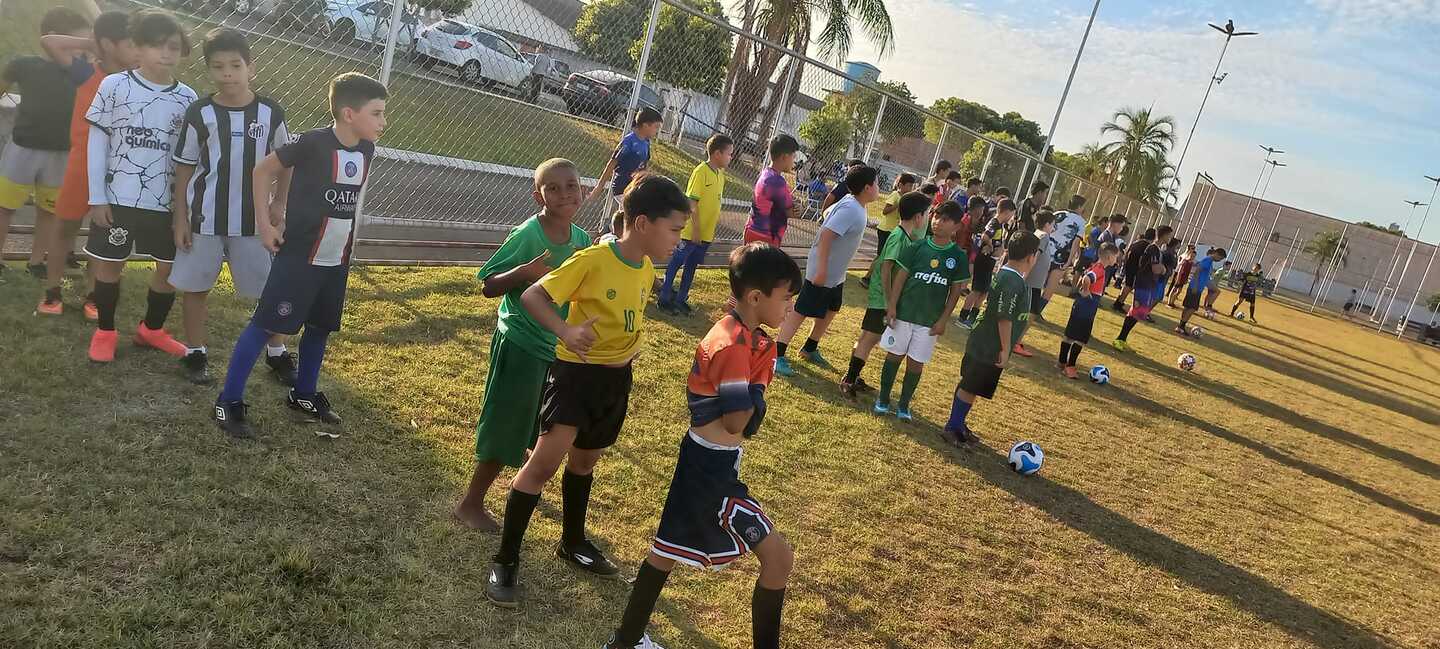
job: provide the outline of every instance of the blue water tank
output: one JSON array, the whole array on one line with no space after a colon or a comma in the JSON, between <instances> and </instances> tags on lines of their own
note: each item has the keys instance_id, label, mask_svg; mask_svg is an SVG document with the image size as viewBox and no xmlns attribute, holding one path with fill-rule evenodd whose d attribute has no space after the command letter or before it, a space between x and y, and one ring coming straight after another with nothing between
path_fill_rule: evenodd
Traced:
<instances>
[{"instance_id":1,"label":"blue water tank","mask_svg":"<svg viewBox=\"0 0 1440 649\"><path fill-rule=\"evenodd\" d=\"M861 80L866 82L873 83L877 81L880 75L880 70L872 64L861 61L848 61L845 66L845 71L848 77ZM843 91L847 93L851 92L855 87L855 83L849 79L846 79L843 84Z\"/></svg>"}]
</instances>

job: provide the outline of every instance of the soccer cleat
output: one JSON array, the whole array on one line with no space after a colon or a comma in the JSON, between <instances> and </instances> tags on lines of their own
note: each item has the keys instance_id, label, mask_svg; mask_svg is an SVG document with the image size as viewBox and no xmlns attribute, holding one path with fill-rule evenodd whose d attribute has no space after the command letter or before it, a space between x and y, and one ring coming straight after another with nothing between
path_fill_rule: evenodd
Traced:
<instances>
[{"instance_id":1,"label":"soccer cleat","mask_svg":"<svg viewBox=\"0 0 1440 649\"><path fill-rule=\"evenodd\" d=\"M1188 331L1182 326L1177 326L1172 330L1175 334L1188 337L1189 335Z\"/></svg>"},{"instance_id":2,"label":"soccer cleat","mask_svg":"<svg viewBox=\"0 0 1440 649\"><path fill-rule=\"evenodd\" d=\"M284 386L293 388L296 380L297 368L294 354L288 350L280 354L273 356L266 354L266 363L279 383Z\"/></svg>"},{"instance_id":3,"label":"soccer cleat","mask_svg":"<svg viewBox=\"0 0 1440 649\"><path fill-rule=\"evenodd\" d=\"M857 398L857 387L852 383L846 382L842 380L839 385L840 391L842 395L853 401Z\"/></svg>"},{"instance_id":4,"label":"soccer cleat","mask_svg":"<svg viewBox=\"0 0 1440 649\"><path fill-rule=\"evenodd\" d=\"M197 349L186 354L180 361L186 379L194 385L209 385L214 382L208 371L208 358L206 352Z\"/></svg>"},{"instance_id":5,"label":"soccer cleat","mask_svg":"<svg viewBox=\"0 0 1440 649\"><path fill-rule=\"evenodd\" d=\"M795 375L795 371L786 357L778 357L775 362L774 373L777 375L785 377L790 377Z\"/></svg>"},{"instance_id":6,"label":"soccer cleat","mask_svg":"<svg viewBox=\"0 0 1440 649\"><path fill-rule=\"evenodd\" d=\"M963 448L964 442L961 434L962 433L945 428L940 431L940 436L945 443L957 448Z\"/></svg>"},{"instance_id":7,"label":"soccer cleat","mask_svg":"<svg viewBox=\"0 0 1440 649\"><path fill-rule=\"evenodd\" d=\"M58 316L63 314L63 302L57 300L52 302L43 298L36 308L36 314Z\"/></svg>"},{"instance_id":8,"label":"soccer cleat","mask_svg":"<svg viewBox=\"0 0 1440 649\"><path fill-rule=\"evenodd\" d=\"M1028 358L1033 357L1033 353L1029 351L1024 347L1022 343L1016 343L1013 348L1013 352L1018 355L1024 357Z\"/></svg>"},{"instance_id":9,"label":"soccer cleat","mask_svg":"<svg viewBox=\"0 0 1440 649\"><path fill-rule=\"evenodd\" d=\"M598 576L607 577L617 577L620 569L612 562L592 543L587 539L568 547L563 541L555 548L556 556L565 560L580 569Z\"/></svg>"},{"instance_id":10,"label":"soccer cleat","mask_svg":"<svg viewBox=\"0 0 1440 649\"><path fill-rule=\"evenodd\" d=\"M641 639L632 645L621 644L613 632L608 641L603 645L601 649L663 649L665 648L652 640L647 634L643 635Z\"/></svg>"},{"instance_id":11,"label":"soccer cleat","mask_svg":"<svg viewBox=\"0 0 1440 649\"><path fill-rule=\"evenodd\" d=\"M1127 309L1122 301L1117 301L1112 304L1112 309L1120 313L1126 313Z\"/></svg>"},{"instance_id":12,"label":"soccer cleat","mask_svg":"<svg viewBox=\"0 0 1440 649\"><path fill-rule=\"evenodd\" d=\"M506 608L513 608L517 606L518 600L518 562L507 564L495 562L491 564L485 588L485 596L489 601L498 606Z\"/></svg>"},{"instance_id":13,"label":"soccer cleat","mask_svg":"<svg viewBox=\"0 0 1440 649\"><path fill-rule=\"evenodd\" d=\"M178 358L183 358L187 351L186 347L163 329L151 329L142 321L138 326L133 340L137 346L153 348L162 351Z\"/></svg>"},{"instance_id":14,"label":"soccer cleat","mask_svg":"<svg viewBox=\"0 0 1440 649\"><path fill-rule=\"evenodd\" d=\"M108 363L114 360L116 347L118 339L118 333L114 330L104 330L98 329L93 333L88 352L89 359L94 362Z\"/></svg>"},{"instance_id":15,"label":"soccer cleat","mask_svg":"<svg viewBox=\"0 0 1440 649\"><path fill-rule=\"evenodd\" d=\"M913 421L913 415L908 407L901 407L896 411L896 415L899 421L908 423Z\"/></svg>"},{"instance_id":16,"label":"soccer cleat","mask_svg":"<svg viewBox=\"0 0 1440 649\"><path fill-rule=\"evenodd\" d=\"M88 321L98 321L98 308L92 299L87 298L83 306L84 317Z\"/></svg>"},{"instance_id":17,"label":"soccer cleat","mask_svg":"<svg viewBox=\"0 0 1440 649\"><path fill-rule=\"evenodd\" d=\"M872 409L872 413L878 416L884 416L890 414L891 408L889 404L883 403L877 400Z\"/></svg>"},{"instance_id":18,"label":"soccer cleat","mask_svg":"<svg viewBox=\"0 0 1440 649\"><path fill-rule=\"evenodd\" d=\"M1068 366L1063 369L1064 376L1070 379L1078 379L1078 373L1076 368L1072 366Z\"/></svg>"},{"instance_id":19,"label":"soccer cleat","mask_svg":"<svg viewBox=\"0 0 1440 649\"><path fill-rule=\"evenodd\" d=\"M248 421L248 404L242 401L222 401L217 397L214 407L213 415L219 428L232 438L241 439L249 439L254 437L254 432Z\"/></svg>"},{"instance_id":20,"label":"soccer cleat","mask_svg":"<svg viewBox=\"0 0 1440 649\"><path fill-rule=\"evenodd\" d=\"M694 313L694 308L687 302L678 302L675 307L680 314L688 317Z\"/></svg>"},{"instance_id":21,"label":"soccer cleat","mask_svg":"<svg viewBox=\"0 0 1440 649\"><path fill-rule=\"evenodd\" d=\"M857 392L874 392L876 389L864 381L863 377L858 377L854 383L854 387Z\"/></svg>"},{"instance_id":22,"label":"soccer cleat","mask_svg":"<svg viewBox=\"0 0 1440 649\"><path fill-rule=\"evenodd\" d=\"M288 391L286 402L288 407L304 414L309 421L315 421L332 425L338 425L342 423L341 418L334 412L328 399L322 390L309 395L301 395L293 388Z\"/></svg>"},{"instance_id":23,"label":"soccer cleat","mask_svg":"<svg viewBox=\"0 0 1440 649\"><path fill-rule=\"evenodd\" d=\"M1130 348L1127 341L1116 339L1112 344L1113 348L1119 351L1124 352L1128 352Z\"/></svg>"},{"instance_id":24,"label":"soccer cleat","mask_svg":"<svg viewBox=\"0 0 1440 649\"><path fill-rule=\"evenodd\" d=\"M980 438L966 425L959 433L959 437L962 443L968 446L972 447L981 443Z\"/></svg>"},{"instance_id":25,"label":"soccer cleat","mask_svg":"<svg viewBox=\"0 0 1440 649\"><path fill-rule=\"evenodd\" d=\"M832 365L822 356L820 352L817 350L804 351L802 350L801 354L807 361L824 369L832 371L837 369Z\"/></svg>"},{"instance_id":26,"label":"soccer cleat","mask_svg":"<svg viewBox=\"0 0 1440 649\"><path fill-rule=\"evenodd\" d=\"M674 316L679 314L675 304L669 301L656 300L656 308L663 313Z\"/></svg>"}]
</instances>

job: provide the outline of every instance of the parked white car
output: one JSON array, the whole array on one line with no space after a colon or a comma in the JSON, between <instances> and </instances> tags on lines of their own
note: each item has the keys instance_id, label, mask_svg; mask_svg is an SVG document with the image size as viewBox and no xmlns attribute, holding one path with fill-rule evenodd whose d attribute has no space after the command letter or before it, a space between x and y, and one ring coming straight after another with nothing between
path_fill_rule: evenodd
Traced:
<instances>
[{"instance_id":1,"label":"parked white car","mask_svg":"<svg viewBox=\"0 0 1440 649\"><path fill-rule=\"evenodd\" d=\"M388 40L394 3L388 0L375 0L367 2L360 2L341 0L327 0L324 13L331 39L341 43L358 41L382 45ZM418 15L406 13L402 20L401 28L397 37L397 47L404 51L411 48L419 25Z\"/></svg>"},{"instance_id":2,"label":"parked white car","mask_svg":"<svg viewBox=\"0 0 1440 649\"><path fill-rule=\"evenodd\" d=\"M444 19L420 30L414 41L413 56L424 68L438 64L457 70L459 78L465 82L486 85L500 84L524 93L528 92L531 64L523 57L515 46L502 36L488 29L451 19Z\"/></svg>"}]
</instances>

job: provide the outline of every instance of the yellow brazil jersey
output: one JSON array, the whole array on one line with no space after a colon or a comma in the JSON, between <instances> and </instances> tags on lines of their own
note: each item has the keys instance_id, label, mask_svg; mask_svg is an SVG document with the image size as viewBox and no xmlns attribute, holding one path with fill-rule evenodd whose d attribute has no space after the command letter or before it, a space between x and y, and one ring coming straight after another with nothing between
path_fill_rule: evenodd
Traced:
<instances>
[{"instance_id":1,"label":"yellow brazil jersey","mask_svg":"<svg viewBox=\"0 0 1440 649\"><path fill-rule=\"evenodd\" d=\"M539 283L558 305L570 304L567 322L574 325L598 316L593 326L597 338L583 361L562 342L556 348L556 359L570 362L597 364L619 364L628 361L639 349L644 310L655 277L651 261L646 256L637 262L622 258L616 242L593 246L575 253L560 266L543 277Z\"/></svg>"},{"instance_id":2,"label":"yellow brazil jersey","mask_svg":"<svg viewBox=\"0 0 1440 649\"><path fill-rule=\"evenodd\" d=\"M681 238L695 242L706 242L713 241L721 210L721 201L724 185L724 172L713 169L707 162L702 162L692 171L686 192L690 199L697 201L696 210L682 232Z\"/></svg>"},{"instance_id":3,"label":"yellow brazil jersey","mask_svg":"<svg viewBox=\"0 0 1440 649\"><path fill-rule=\"evenodd\" d=\"M898 190L893 192L885 199L883 207L893 207L894 209L888 214L883 214L879 220L877 229L884 231L892 231L898 226L900 219L900 214L898 208L899 202L902 195Z\"/></svg>"}]
</instances>

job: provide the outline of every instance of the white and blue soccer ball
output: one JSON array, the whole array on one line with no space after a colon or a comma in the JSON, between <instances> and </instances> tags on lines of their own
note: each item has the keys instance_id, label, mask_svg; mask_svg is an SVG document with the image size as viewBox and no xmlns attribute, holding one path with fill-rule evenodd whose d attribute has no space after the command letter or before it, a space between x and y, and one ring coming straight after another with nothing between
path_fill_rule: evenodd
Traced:
<instances>
[{"instance_id":1,"label":"white and blue soccer ball","mask_svg":"<svg viewBox=\"0 0 1440 649\"><path fill-rule=\"evenodd\" d=\"M1246 318L1244 312L1237 311L1234 317L1240 321L1244 321Z\"/></svg>"},{"instance_id":2,"label":"white and blue soccer ball","mask_svg":"<svg viewBox=\"0 0 1440 649\"><path fill-rule=\"evenodd\" d=\"M1109 383L1110 378L1110 374L1107 368L1102 365L1094 365L1089 372L1089 377L1092 382L1093 383L1101 385Z\"/></svg>"},{"instance_id":3,"label":"white and blue soccer ball","mask_svg":"<svg viewBox=\"0 0 1440 649\"><path fill-rule=\"evenodd\" d=\"M1044 453L1038 445L1029 441L1021 441L1012 446L1008 458L1008 462L1012 469L1022 475L1032 475L1040 469L1044 460Z\"/></svg>"},{"instance_id":4,"label":"white and blue soccer ball","mask_svg":"<svg viewBox=\"0 0 1440 649\"><path fill-rule=\"evenodd\" d=\"M1197 361L1196 357L1192 354L1187 352L1188 353L1182 353L1177 359L1177 364L1180 369L1186 371L1191 371L1195 368Z\"/></svg>"},{"instance_id":5,"label":"white and blue soccer ball","mask_svg":"<svg viewBox=\"0 0 1440 649\"><path fill-rule=\"evenodd\" d=\"M1195 326L1190 330L1190 335L1195 338L1201 338L1204 334L1204 330L1199 326Z\"/></svg>"}]
</instances>

